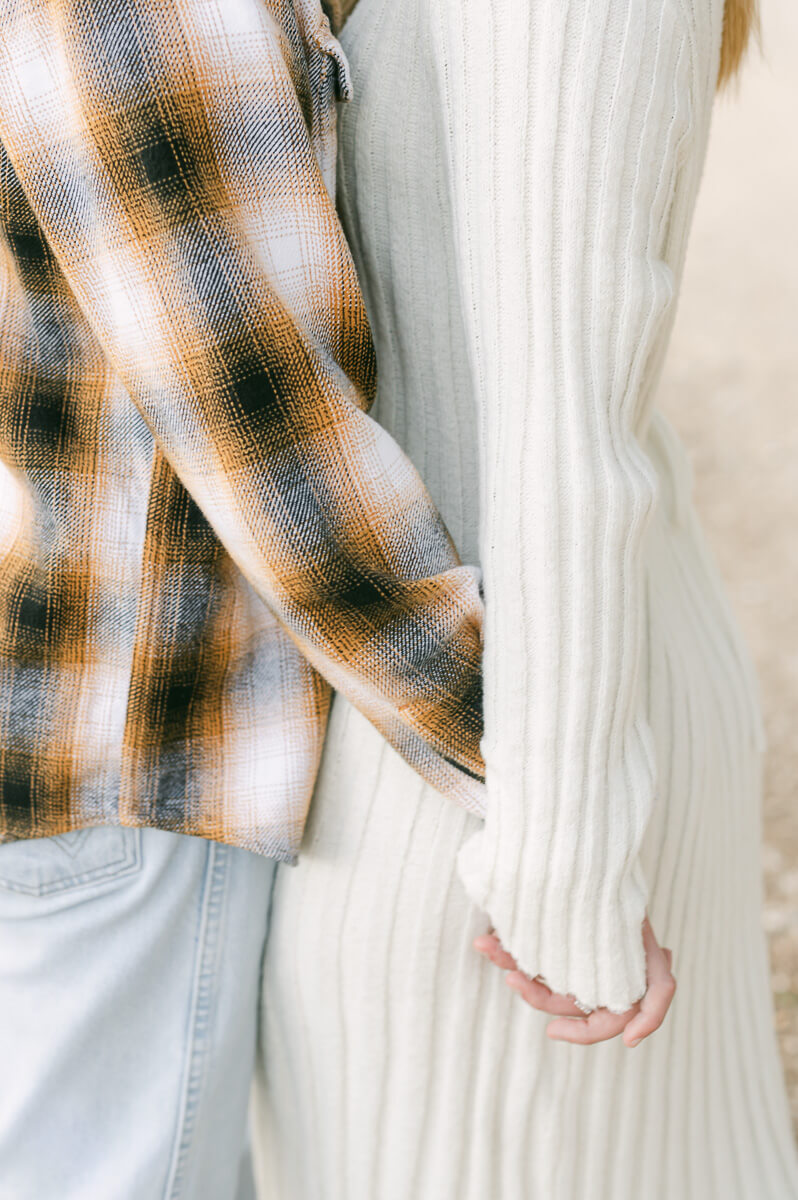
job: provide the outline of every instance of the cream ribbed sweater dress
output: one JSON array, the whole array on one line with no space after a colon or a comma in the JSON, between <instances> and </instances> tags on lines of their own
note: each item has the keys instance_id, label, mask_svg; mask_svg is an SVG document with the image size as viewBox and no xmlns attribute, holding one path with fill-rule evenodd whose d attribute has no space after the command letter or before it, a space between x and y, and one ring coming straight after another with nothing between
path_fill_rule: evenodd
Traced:
<instances>
[{"instance_id":1,"label":"cream ribbed sweater dress","mask_svg":"<svg viewBox=\"0 0 798 1200\"><path fill-rule=\"evenodd\" d=\"M485 596L485 820L466 812L424 785L359 714L337 696L299 866L278 868L266 962L258 1120L260 1164L280 1200L784 1200L798 1197L798 1167L772 1025L766 949L760 926L760 784L764 742L756 679L692 507L690 463L653 397L672 322L708 134L721 35L722 0L360 0L341 32L355 94L339 115L338 198L375 332L380 380L375 412L417 464L465 560L481 566ZM470 944L491 922L522 967L588 1006L627 1007L646 987L640 923L646 908L661 942L673 948L678 991L663 1029L632 1051L618 1040L588 1049L547 1040L547 1017L525 1006Z\"/></svg>"}]
</instances>

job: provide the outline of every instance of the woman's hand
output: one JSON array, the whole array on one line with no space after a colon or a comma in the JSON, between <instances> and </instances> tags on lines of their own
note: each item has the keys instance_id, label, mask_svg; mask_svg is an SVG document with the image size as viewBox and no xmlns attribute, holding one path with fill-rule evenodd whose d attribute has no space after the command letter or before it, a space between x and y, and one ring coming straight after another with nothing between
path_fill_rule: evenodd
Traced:
<instances>
[{"instance_id":1,"label":"woman's hand","mask_svg":"<svg viewBox=\"0 0 798 1200\"><path fill-rule=\"evenodd\" d=\"M473 945L499 968L507 971L506 982L531 1006L558 1018L548 1024L546 1032L550 1038L582 1044L591 1044L623 1034L624 1043L631 1048L662 1025L676 989L676 981L671 972L672 960L671 950L659 946L647 916L642 924L647 967L647 989L643 997L623 1014L615 1014L603 1007L586 1014L567 996L552 992L539 978L531 979L518 970L515 960L505 951L496 935L492 931L475 939Z\"/></svg>"}]
</instances>

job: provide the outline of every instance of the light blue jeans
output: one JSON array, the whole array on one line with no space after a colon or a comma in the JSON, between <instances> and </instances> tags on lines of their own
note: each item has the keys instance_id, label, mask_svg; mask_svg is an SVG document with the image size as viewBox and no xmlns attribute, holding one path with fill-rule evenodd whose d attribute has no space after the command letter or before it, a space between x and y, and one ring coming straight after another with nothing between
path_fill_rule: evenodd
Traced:
<instances>
[{"instance_id":1,"label":"light blue jeans","mask_svg":"<svg viewBox=\"0 0 798 1200\"><path fill-rule=\"evenodd\" d=\"M0 1200L250 1200L254 1195L247 1145L247 1108L256 1048L259 985L276 861L198 838L152 830L101 827L51 838L0 845Z\"/></svg>"}]
</instances>

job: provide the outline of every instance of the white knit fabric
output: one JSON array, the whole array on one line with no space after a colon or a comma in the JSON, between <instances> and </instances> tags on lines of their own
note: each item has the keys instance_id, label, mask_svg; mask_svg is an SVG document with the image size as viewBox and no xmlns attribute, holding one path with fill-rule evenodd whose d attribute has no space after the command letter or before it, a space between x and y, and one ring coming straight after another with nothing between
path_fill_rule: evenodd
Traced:
<instances>
[{"instance_id":1,"label":"white knit fabric","mask_svg":"<svg viewBox=\"0 0 798 1200\"><path fill-rule=\"evenodd\" d=\"M485 739L487 819L459 856L460 878L524 970L584 1003L623 1011L646 990L641 928L649 885L640 866L640 843L656 804L666 804L645 709L643 662L646 637L644 567L651 512L661 500L662 481L645 446L654 389L671 325L687 236L703 162L718 61L722 5L718 0L360 0L341 35L354 73L356 98L342 119L339 199L377 336L380 381L376 415L411 453L467 561L482 564L485 592Z\"/></svg>"},{"instance_id":2,"label":"white knit fabric","mask_svg":"<svg viewBox=\"0 0 798 1200\"><path fill-rule=\"evenodd\" d=\"M255 1145L264 1200L796 1200L798 1165L772 1023L771 996L759 914L758 823L760 758L740 735L748 721L739 680L720 665L728 659L722 618L691 527L676 529L656 518L656 564L649 573L653 636L650 645L651 710L657 752L675 751L661 771L669 808L655 813L642 846L653 922L673 950L679 988L663 1027L632 1051L618 1039L590 1048L554 1043L544 1033L550 1018L524 1005L470 943L487 925L457 878L457 855L480 821L424 784L359 712L337 699L298 867L278 866L265 961ZM691 645L678 635L686 624L701 628Z\"/></svg>"},{"instance_id":3,"label":"white knit fabric","mask_svg":"<svg viewBox=\"0 0 798 1200\"><path fill-rule=\"evenodd\" d=\"M355 97L340 115L339 202L375 331L380 381L375 412L418 466L466 562L481 564L485 587L486 819L483 823L424 785L359 714L336 696L317 789L297 868L279 867L265 971L259 1147L281 1200L796 1200L798 1167L773 1029L766 949L760 922L760 785L764 739L756 679L693 508L691 468L673 429L651 402L671 323L706 145L721 36L722 0L360 0L340 34L351 68ZM492 922L523 969L587 1004L625 1009L646 987L640 924L647 907L659 938L672 948L679 988L664 1027L632 1051L617 1040L592 1049L551 1043L545 1018L514 996L470 942Z\"/></svg>"}]
</instances>

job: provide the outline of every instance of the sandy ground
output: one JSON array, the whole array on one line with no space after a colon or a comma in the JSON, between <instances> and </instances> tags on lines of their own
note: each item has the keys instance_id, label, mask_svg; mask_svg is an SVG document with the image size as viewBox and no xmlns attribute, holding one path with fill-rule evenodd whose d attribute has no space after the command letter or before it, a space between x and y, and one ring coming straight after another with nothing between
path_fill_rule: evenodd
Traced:
<instances>
[{"instance_id":1,"label":"sandy ground","mask_svg":"<svg viewBox=\"0 0 798 1200\"><path fill-rule=\"evenodd\" d=\"M716 107L709 156L690 244L677 324L659 399L689 447L695 468L697 502L740 620L756 657L761 679L769 739L763 846L766 889L764 919L770 941L775 1012L795 1121L798 1131L798 809L795 778L798 767L798 370L798 142L798 9L792 0L763 0L763 55L749 61L737 93L724 98Z\"/></svg>"}]
</instances>

